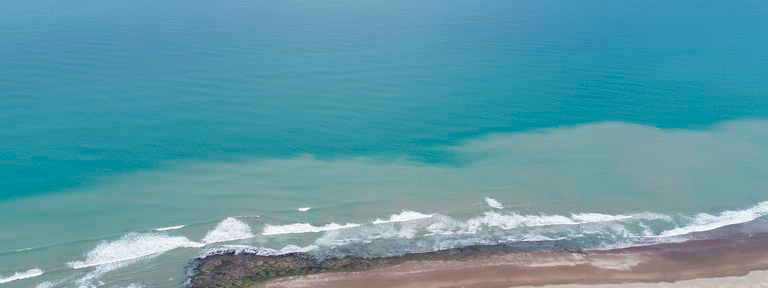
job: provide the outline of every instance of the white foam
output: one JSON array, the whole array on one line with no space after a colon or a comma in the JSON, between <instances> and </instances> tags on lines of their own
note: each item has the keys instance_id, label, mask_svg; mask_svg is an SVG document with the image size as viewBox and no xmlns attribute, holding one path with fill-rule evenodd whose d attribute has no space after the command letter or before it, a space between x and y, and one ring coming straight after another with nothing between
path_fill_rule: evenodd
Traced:
<instances>
[{"instance_id":1,"label":"white foam","mask_svg":"<svg viewBox=\"0 0 768 288\"><path fill-rule=\"evenodd\" d=\"M148 256L121 261L102 264L96 266L95 269L87 273L81 277L75 280L78 288L94 288L105 285L99 280L103 275L107 273L127 266L147 257L152 257L152 255Z\"/></svg>"},{"instance_id":2,"label":"white foam","mask_svg":"<svg viewBox=\"0 0 768 288\"><path fill-rule=\"evenodd\" d=\"M612 221L619 221L633 218L633 216L627 215L614 215L598 213L579 213L577 214L572 214L571 217L574 221L581 223L607 222Z\"/></svg>"},{"instance_id":3,"label":"white foam","mask_svg":"<svg viewBox=\"0 0 768 288\"><path fill-rule=\"evenodd\" d=\"M72 262L68 263L69 266L76 269L126 261L159 254L178 248L182 248L203 247L201 243L191 241L185 237L151 233L130 233L117 240L110 242L103 242L87 253L85 260Z\"/></svg>"},{"instance_id":4,"label":"white foam","mask_svg":"<svg viewBox=\"0 0 768 288\"><path fill-rule=\"evenodd\" d=\"M406 220L397 217L391 220L403 220L401 221L386 221L380 220L376 222L356 228L330 231L326 232L320 237L314 243L321 246L328 246L335 247L353 243L369 243L376 239L403 238L410 239L415 237L421 232L425 232L430 231L430 228L437 223L447 223L456 222L448 217L440 215L429 215L429 217L423 216L410 218L413 220ZM435 227L436 230L445 228L452 225L444 225L439 227Z\"/></svg>"},{"instance_id":5,"label":"white foam","mask_svg":"<svg viewBox=\"0 0 768 288\"><path fill-rule=\"evenodd\" d=\"M586 237L606 237L612 239L618 237L635 237L629 226L641 228L644 221L661 221L668 222L672 220L669 216L649 212L625 215L616 215L597 213L581 213L568 216L552 214L527 215L523 214L488 211L482 215L463 221L439 214L428 215L416 212L395 214L388 220L377 219L370 225L364 225L357 228L326 232L315 241L316 245L334 247L354 243L369 243L377 239L400 238L413 238L422 233L438 242L453 241L466 242L467 245L522 241L550 241ZM511 232L495 231L491 228L506 230L518 230ZM398 225L383 225L399 221Z\"/></svg>"},{"instance_id":6,"label":"white foam","mask_svg":"<svg viewBox=\"0 0 768 288\"><path fill-rule=\"evenodd\" d=\"M429 218L435 215L433 214L425 214L418 212L405 210L400 213L391 215L388 220L377 219L371 223L376 224L380 224L398 222L402 222L421 219Z\"/></svg>"},{"instance_id":7,"label":"white foam","mask_svg":"<svg viewBox=\"0 0 768 288\"><path fill-rule=\"evenodd\" d=\"M43 274L44 272L43 270L36 268L35 268L22 272L16 272L12 275L7 277L2 277L4 276L0 275L0 283L6 283L18 280L25 279L26 279L39 276Z\"/></svg>"},{"instance_id":8,"label":"white foam","mask_svg":"<svg viewBox=\"0 0 768 288\"><path fill-rule=\"evenodd\" d=\"M212 255L216 255L224 253L245 254L251 254L267 256L288 254L289 253L302 253L312 251L318 249L319 247L315 245L311 245L302 247L295 245L288 245L278 250L267 248L263 248L244 245L225 245L223 246L205 250L202 254L202 258Z\"/></svg>"},{"instance_id":9,"label":"white foam","mask_svg":"<svg viewBox=\"0 0 768 288\"><path fill-rule=\"evenodd\" d=\"M302 208L297 208L297 211L301 212L305 212L310 210L312 208L310 207L300 207Z\"/></svg>"},{"instance_id":10,"label":"white foam","mask_svg":"<svg viewBox=\"0 0 768 288\"><path fill-rule=\"evenodd\" d=\"M567 215L549 214L523 214L489 211L481 215L464 221L438 214L429 215L410 211L392 215L389 220L378 219L372 223L355 228L327 231L313 243L320 246L335 247L355 243L369 243L378 239L401 238L412 238L418 235L429 236L435 247L455 245L469 245L503 243L521 241L557 241L584 238L604 239L602 246L617 244L630 246L673 241L678 237L670 237L689 233L714 229L729 225L751 221L768 214L768 200L748 209L724 212L716 215L700 214L694 217L672 216L648 212L628 214L578 213ZM686 218L689 225L660 233L651 229L656 223L663 227ZM299 224L296 228L313 229L314 226L300 227L308 224ZM398 225L383 225L398 221ZM503 232L498 229L514 231Z\"/></svg>"},{"instance_id":11,"label":"white foam","mask_svg":"<svg viewBox=\"0 0 768 288\"><path fill-rule=\"evenodd\" d=\"M688 225L669 230L663 232L658 236L665 237L679 236L691 233L708 231L722 227L737 224L749 222L763 216L768 215L768 201L764 201L748 209L730 211L725 211L715 215L705 213L701 213L692 218Z\"/></svg>"},{"instance_id":12,"label":"white foam","mask_svg":"<svg viewBox=\"0 0 768 288\"><path fill-rule=\"evenodd\" d=\"M576 225L592 223L609 222L617 222L629 220L650 220L671 221L671 217L664 215L653 213L641 213L629 215L616 215L597 213L584 213L572 214L570 217L556 214L523 215L515 213L504 214L488 211L482 216L469 219L466 223L469 233L476 233L478 229L484 226L489 227L495 227L503 229L512 229L526 227L534 227L564 225Z\"/></svg>"},{"instance_id":13,"label":"white foam","mask_svg":"<svg viewBox=\"0 0 768 288\"><path fill-rule=\"evenodd\" d=\"M303 246L305 247L294 245L288 245L278 250L278 253L282 254L295 253L303 253L315 250L319 248L319 247L315 245Z\"/></svg>"},{"instance_id":14,"label":"white foam","mask_svg":"<svg viewBox=\"0 0 768 288\"><path fill-rule=\"evenodd\" d=\"M208 232L202 240L203 243L207 244L230 241L245 239L254 237L254 236L249 225L232 217L230 217L223 220L212 230Z\"/></svg>"},{"instance_id":15,"label":"white foam","mask_svg":"<svg viewBox=\"0 0 768 288\"><path fill-rule=\"evenodd\" d=\"M36 288L52 288L61 283L58 283L50 281L44 281L46 282L39 283L39 284L34 287ZM62 282L61 280L60 282Z\"/></svg>"},{"instance_id":16,"label":"white foam","mask_svg":"<svg viewBox=\"0 0 768 288\"><path fill-rule=\"evenodd\" d=\"M485 201L489 207L497 209L502 209L504 208L502 204L500 202L493 198L487 197L485 197Z\"/></svg>"},{"instance_id":17,"label":"white foam","mask_svg":"<svg viewBox=\"0 0 768 288\"><path fill-rule=\"evenodd\" d=\"M261 235L272 235L291 234L312 233L316 233L326 231L349 228L361 226L359 224L351 223L342 224L332 223L321 226L314 226L308 223L292 223L294 224L280 225L266 225Z\"/></svg>"},{"instance_id":18,"label":"white foam","mask_svg":"<svg viewBox=\"0 0 768 288\"><path fill-rule=\"evenodd\" d=\"M185 227L185 225L179 225L177 226L173 226L158 228L155 229L155 231L163 231L176 230Z\"/></svg>"},{"instance_id":19,"label":"white foam","mask_svg":"<svg viewBox=\"0 0 768 288\"><path fill-rule=\"evenodd\" d=\"M470 233L475 233L481 226L496 227L503 229L511 229L523 227L532 227L558 225L574 225L579 223L568 217L560 215L548 215L544 214L540 215L520 215L515 213L507 214L502 214L494 212L485 212L483 216L473 218L468 220L467 223Z\"/></svg>"},{"instance_id":20,"label":"white foam","mask_svg":"<svg viewBox=\"0 0 768 288\"><path fill-rule=\"evenodd\" d=\"M423 232L423 236L432 236L438 241L457 241L463 238L468 245L482 243L491 244L500 241L512 242L520 241L564 240L568 237L584 237L584 233L591 235L602 235L606 237L624 237L633 235L624 225L640 225L642 220L671 221L669 216L651 213L643 213L627 215L615 215L596 213L582 213L569 216L548 214L530 215L489 211L480 216L463 221L439 214L433 214L429 215L417 212L405 211L402 213L393 215L387 220L378 219L369 225L365 225L357 228L326 232L314 242L318 245L335 247L352 243L368 243L377 239L400 238L412 238ZM497 228L505 230L528 228L537 228L530 231L510 232L502 233L490 230L483 232L484 228ZM572 228L560 227L551 229L547 226L578 226ZM578 225L593 223L598 225L591 227ZM395 221L399 225L390 225Z\"/></svg>"}]
</instances>

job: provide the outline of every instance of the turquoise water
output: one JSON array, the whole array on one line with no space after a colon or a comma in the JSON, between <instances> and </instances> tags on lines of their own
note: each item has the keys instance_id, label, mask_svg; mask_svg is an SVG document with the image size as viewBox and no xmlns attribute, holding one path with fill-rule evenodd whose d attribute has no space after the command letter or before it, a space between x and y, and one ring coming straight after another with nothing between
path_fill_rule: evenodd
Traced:
<instances>
[{"instance_id":1,"label":"turquoise water","mask_svg":"<svg viewBox=\"0 0 768 288\"><path fill-rule=\"evenodd\" d=\"M588 247L619 245L759 218L768 212L768 116L768 3L761 1L366 1L231 1L121 0L68 2L7 0L0 4L0 270L0 287L125 287L178 287L183 280L185 263L205 250L230 245L279 249L291 244L321 253L387 254L476 244L569 238ZM410 221L373 224L375 219Z\"/></svg>"}]
</instances>

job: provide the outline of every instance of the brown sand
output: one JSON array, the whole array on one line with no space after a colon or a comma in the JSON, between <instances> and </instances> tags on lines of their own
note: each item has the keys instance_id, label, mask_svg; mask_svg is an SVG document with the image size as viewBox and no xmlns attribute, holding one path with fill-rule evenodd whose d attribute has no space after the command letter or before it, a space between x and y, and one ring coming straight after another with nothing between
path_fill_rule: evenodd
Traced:
<instances>
[{"instance_id":1,"label":"brown sand","mask_svg":"<svg viewBox=\"0 0 768 288\"><path fill-rule=\"evenodd\" d=\"M745 276L726 277L714 278L704 278L678 281L674 282L646 283L605 284L597 284L593 285L577 284L549 285L543 286L523 286L514 288L610 288L614 287L621 288L764 288L768 287L768 271L754 271Z\"/></svg>"},{"instance_id":2,"label":"brown sand","mask_svg":"<svg viewBox=\"0 0 768 288\"><path fill-rule=\"evenodd\" d=\"M566 284L604 284L694 281L688 284L702 284L689 279L744 276L752 271L768 269L768 237L752 237L732 240L706 240L604 251L586 252L547 252L468 255L460 261L410 261L394 266L360 272L330 273L284 278L257 285L253 288L267 288L290 287L377 288L381 287L422 288L472 287L493 288ZM757 273L763 277L751 275L754 281L746 280L753 287L760 287L762 281L768 281L766 275ZM738 287L718 284L714 286L700 286L705 287ZM577 286L553 286L558 287L581 287ZM666 286L647 286L652 287L670 287ZM693 286L674 286L679 287L697 287Z\"/></svg>"}]
</instances>

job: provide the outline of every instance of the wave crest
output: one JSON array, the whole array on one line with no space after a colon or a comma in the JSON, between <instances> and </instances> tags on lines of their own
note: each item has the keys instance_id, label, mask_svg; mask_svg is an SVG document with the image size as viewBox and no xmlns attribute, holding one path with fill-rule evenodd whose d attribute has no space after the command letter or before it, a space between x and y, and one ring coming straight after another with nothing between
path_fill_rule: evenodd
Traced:
<instances>
[{"instance_id":1,"label":"wave crest","mask_svg":"<svg viewBox=\"0 0 768 288\"><path fill-rule=\"evenodd\" d=\"M208 244L230 241L245 239L254 237L251 229L249 225L232 217L230 217L223 220L212 230L208 232L202 240L203 243Z\"/></svg>"},{"instance_id":2,"label":"wave crest","mask_svg":"<svg viewBox=\"0 0 768 288\"><path fill-rule=\"evenodd\" d=\"M194 242L185 237L151 233L130 233L117 240L109 242L103 242L87 253L85 259L80 261L68 262L69 267L76 269L132 260L155 255L179 248L195 248L204 246L200 243Z\"/></svg>"},{"instance_id":3,"label":"wave crest","mask_svg":"<svg viewBox=\"0 0 768 288\"><path fill-rule=\"evenodd\" d=\"M36 268L35 268L22 272L16 272L12 275L7 277L2 277L4 276L0 275L0 284L2 283L6 283L14 281L19 280L35 277L42 275L44 272L43 270Z\"/></svg>"},{"instance_id":4,"label":"wave crest","mask_svg":"<svg viewBox=\"0 0 768 288\"><path fill-rule=\"evenodd\" d=\"M485 201L489 207L497 209L502 209L504 208L502 204L497 200L493 198L487 197L485 197Z\"/></svg>"},{"instance_id":5,"label":"wave crest","mask_svg":"<svg viewBox=\"0 0 768 288\"><path fill-rule=\"evenodd\" d=\"M418 212L405 210L400 213L391 215L388 220L377 219L372 222L372 224L382 224L387 223L402 222L415 220L429 218L435 215L431 214L425 214Z\"/></svg>"},{"instance_id":6,"label":"wave crest","mask_svg":"<svg viewBox=\"0 0 768 288\"><path fill-rule=\"evenodd\" d=\"M731 225L749 222L766 215L768 215L768 201L764 201L750 208L742 210L725 211L715 215L705 213L701 213L691 218L688 225L662 232L659 236L666 237L680 236L696 232L702 232L711 230L726 226Z\"/></svg>"},{"instance_id":7,"label":"wave crest","mask_svg":"<svg viewBox=\"0 0 768 288\"><path fill-rule=\"evenodd\" d=\"M314 226L308 223L292 223L294 224L280 225L266 225L263 230L262 235L268 236L271 235L294 234L309 233L315 233L334 230L357 227L361 224L349 223L343 224L331 223L321 226Z\"/></svg>"}]
</instances>

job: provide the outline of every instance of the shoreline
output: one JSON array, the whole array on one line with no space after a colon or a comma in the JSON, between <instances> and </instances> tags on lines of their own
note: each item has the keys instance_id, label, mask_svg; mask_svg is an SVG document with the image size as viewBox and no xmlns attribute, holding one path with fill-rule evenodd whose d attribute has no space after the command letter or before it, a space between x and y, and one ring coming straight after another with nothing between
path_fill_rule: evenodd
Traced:
<instances>
[{"instance_id":1,"label":"shoreline","mask_svg":"<svg viewBox=\"0 0 768 288\"><path fill-rule=\"evenodd\" d=\"M741 225L712 230L710 235L728 235L726 239L693 240L682 242L596 251L575 251L563 250L522 252L506 245L474 246L441 251L376 258L347 257L318 260L305 253L294 253L270 256L228 253L213 255L196 260L192 267L195 273L190 277L189 287L242 287L265 288L294 287L368 287L372 288L381 287L475 287L489 288L542 286L556 288L566 288L603 284L640 285L644 283L668 283L699 279L702 283L723 277L744 277L754 271L768 270L768 233L745 233ZM762 277L759 283L768 283L768 272L754 272Z\"/></svg>"}]
</instances>

